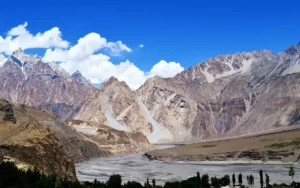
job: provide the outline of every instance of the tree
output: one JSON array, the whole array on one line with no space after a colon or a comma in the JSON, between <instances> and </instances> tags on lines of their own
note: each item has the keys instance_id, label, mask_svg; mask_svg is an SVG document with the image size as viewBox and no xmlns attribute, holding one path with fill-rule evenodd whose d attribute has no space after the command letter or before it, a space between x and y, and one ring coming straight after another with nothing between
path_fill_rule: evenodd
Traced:
<instances>
[{"instance_id":1,"label":"tree","mask_svg":"<svg viewBox=\"0 0 300 188\"><path fill-rule=\"evenodd\" d=\"M107 182L107 186L110 188L121 188L122 186L122 179L120 175L111 175L108 181Z\"/></svg>"},{"instance_id":2,"label":"tree","mask_svg":"<svg viewBox=\"0 0 300 188\"><path fill-rule=\"evenodd\" d=\"M294 178L295 172L294 167L292 164L289 169L289 176L293 177L292 178L292 181L294 181L293 176Z\"/></svg>"},{"instance_id":3,"label":"tree","mask_svg":"<svg viewBox=\"0 0 300 188\"><path fill-rule=\"evenodd\" d=\"M202 175L201 181L202 187L209 187L209 176L207 174L203 174L205 175Z\"/></svg>"},{"instance_id":4,"label":"tree","mask_svg":"<svg viewBox=\"0 0 300 188\"><path fill-rule=\"evenodd\" d=\"M221 187L220 184L221 184L220 180L216 177L212 177L211 180L211 186L215 187L213 188L217 188Z\"/></svg>"},{"instance_id":5,"label":"tree","mask_svg":"<svg viewBox=\"0 0 300 188\"><path fill-rule=\"evenodd\" d=\"M266 183L266 187L268 188L270 186L269 181L270 183L269 175L267 174L265 174L266 180L265 179Z\"/></svg>"},{"instance_id":6,"label":"tree","mask_svg":"<svg viewBox=\"0 0 300 188\"><path fill-rule=\"evenodd\" d=\"M150 188L150 185L148 177L147 180L145 184L145 186L146 188Z\"/></svg>"},{"instance_id":7,"label":"tree","mask_svg":"<svg viewBox=\"0 0 300 188\"><path fill-rule=\"evenodd\" d=\"M235 175L235 174L232 174L232 181L234 187L236 182Z\"/></svg>"},{"instance_id":8,"label":"tree","mask_svg":"<svg viewBox=\"0 0 300 188\"><path fill-rule=\"evenodd\" d=\"M263 178L263 171L261 169L259 172L260 178L260 182L262 188L263 186L263 181L264 183Z\"/></svg>"},{"instance_id":9,"label":"tree","mask_svg":"<svg viewBox=\"0 0 300 188\"><path fill-rule=\"evenodd\" d=\"M254 185L254 176L251 174L249 178L250 180L250 184L253 185Z\"/></svg>"},{"instance_id":10,"label":"tree","mask_svg":"<svg viewBox=\"0 0 300 188\"><path fill-rule=\"evenodd\" d=\"M239 185L242 185L243 184L242 179L242 175L241 172L238 176Z\"/></svg>"},{"instance_id":11,"label":"tree","mask_svg":"<svg viewBox=\"0 0 300 188\"><path fill-rule=\"evenodd\" d=\"M230 176L228 175L223 175L225 176L221 178L221 185L224 186L230 185Z\"/></svg>"},{"instance_id":12,"label":"tree","mask_svg":"<svg viewBox=\"0 0 300 188\"><path fill-rule=\"evenodd\" d=\"M200 188L201 184L201 181L200 174L201 173L197 172L197 180L196 178L197 187Z\"/></svg>"},{"instance_id":13,"label":"tree","mask_svg":"<svg viewBox=\"0 0 300 188\"><path fill-rule=\"evenodd\" d=\"M132 181L129 181L123 185L123 188L143 188L143 187L140 183ZM99 187L94 187L97 188Z\"/></svg>"},{"instance_id":14,"label":"tree","mask_svg":"<svg viewBox=\"0 0 300 188\"><path fill-rule=\"evenodd\" d=\"M154 178L152 181L152 183L154 188L156 187L156 182Z\"/></svg>"}]
</instances>

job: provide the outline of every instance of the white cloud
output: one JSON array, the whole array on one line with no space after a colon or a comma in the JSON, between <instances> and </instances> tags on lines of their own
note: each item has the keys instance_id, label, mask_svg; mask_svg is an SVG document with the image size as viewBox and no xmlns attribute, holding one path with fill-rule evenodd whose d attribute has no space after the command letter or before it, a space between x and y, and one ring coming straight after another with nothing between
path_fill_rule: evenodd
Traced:
<instances>
[{"instance_id":1,"label":"white cloud","mask_svg":"<svg viewBox=\"0 0 300 188\"><path fill-rule=\"evenodd\" d=\"M28 23L26 22L22 25L20 25L11 29L8 33L9 36L16 36L28 34L28 30L27 32L26 28L28 25Z\"/></svg>"},{"instance_id":2,"label":"white cloud","mask_svg":"<svg viewBox=\"0 0 300 188\"><path fill-rule=\"evenodd\" d=\"M71 74L78 70L87 78L93 83L101 83L107 80L112 76L115 76L119 81L124 81L128 84L130 88L135 89L139 88L149 77L158 76L165 77L173 77L178 73L184 70L179 63L172 62L168 63L163 60L153 66L153 67L149 72L145 72L141 70L133 63L128 60L124 61L119 64L115 64L110 61L110 57L104 54L100 53L94 53L95 50L88 50L84 51L85 56L79 54L77 59L74 54L69 55L73 48L75 48L80 52L82 47L86 46L79 43L69 50L55 49L53 50L49 49L45 52L44 60L51 61L59 61L63 62L59 65ZM88 51L91 53L86 53Z\"/></svg>"},{"instance_id":3,"label":"white cloud","mask_svg":"<svg viewBox=\"0 0 300 188\"><path fill-rule=\"evenodd\" d=\"M162 77L173 77L178 73L182 72L184 69L185 68L181 67L180 63L173 62L169 62L169 63L164 60L161 60L161 61L153 66L150 72L150 75L156 75Z\"/></svg>"},{"instance_id":4,"label":"white cloud","mask_svg":"<svg viewBox=\"0 0 300 188\"><path fill-rule=\"evenodd\" d=\"M121 54L121 52L132 52L132 50L125 44L121 41L112 42L101 36L97 33L90 33L79 39L75 45L70 47L70 43L62 38L62 34L59 28L55 27L42 33L32 34L26 29L29 23L25 22L25 23L11 29L5 37L0 36L0 66L3 65L6 59L1 53L3 52L9 54L16 49L20 47L24 49L37 48L45 48L46 50L43 59L46 62L53 62L51 61L61 62L59 65L71 74L78 70L87 78L91 80L94 83L101 83L107 80L113 75L121 81L125 81L132 89L136 89L140 86L150 77L156 76L167 77L172 77L184 70L179 63L173 62L167 62L163 60L154 65L150 71L145 72L140 69L133 63L128 60L115 64L111 62L109 55L117 56ZM143 48L144 44L140 44L139 47ZM103 53L108 51L108 55Z\"/></svg>"},{"instance_id":5,"label":"white cloud","mask_svg":"<svg viewBox=\"0 0 300 188\"><path fill-rule=\"evenodd\" d=\"M69 43L61 38L62 36L61 32L58 27L53 27L53 28L42 33L38 33L34 35L29 32L26 28L28 25L27 21L22 25L20 25L9 30L7 36L5 37L0 36L0 52L3 52L9 54L20 47L25 50L25 49L36 48L53 48L51 47L67 48L69 45Z\"/></svg>"},{"instance_id":6,"label":"white cloud","mask_svg":"<svg viewBox=\"0 0 300 188\"><path fill-rule=\"evenodd\" d=\"M2 67L6 61L7 59L1 52L0 54L0 67Z\"/></svg>"},{"instance_id":7,"label":"white cloud","mask_svg":"<svg viewBox=\"0 0 300 188\"><path fill-rule=\"evenodd\" d=\"M77 44L69 49L47 49L43 59L47 62L56 61L63 62L59 65L71 74L78 70L93 83L101 83L107 80L112 76L115 76L118 80L126 82L130 88L135 89L139 88L149 77L158 76L166 78L174 76L185 69L178 63L174 62L167 62L162 60L155 64L149 72L145 72L141 70L133 63L128 60L119 64L112 63L109 56L98 52L101 49L110 48L113 54L117 54L121 51L132 51L124 45L121 41L117 41L116 43L108 42L98 34L94 33L91 33L79 39Z\"/></svg>"},{"instance_id":8,"label":"white cloud","mask_svg":"<svg viewBox=\"0 0 300 188\"><path fill-rule=\"evenodd\" d=\"M132 49L131 49L124 44L123 45L122 41L119 41L115 42L108 42L106 47L110 49L112 53L112 54L117 56L121 54L119 53L122 51L132 52Z\"/></svg>"}]
</instances>

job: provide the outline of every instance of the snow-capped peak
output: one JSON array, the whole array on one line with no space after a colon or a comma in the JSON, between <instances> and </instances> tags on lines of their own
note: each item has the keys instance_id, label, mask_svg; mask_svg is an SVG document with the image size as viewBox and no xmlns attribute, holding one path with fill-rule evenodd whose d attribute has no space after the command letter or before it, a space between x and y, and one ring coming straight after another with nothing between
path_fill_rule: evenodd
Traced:
<instances>
[{"instance_id":1,"label":"snow-capped peak","mask_svg":"<svg viewBox=\"0 0 300 188\"><path fill-rule=\"evenodd\" d=\"M13 56L17 56L25 54L24 53L23 49L19 47L19 48L12 53Z\"/></svg>"},{"instance_id":2,"label":"snow-capped peak","mask_svg":"<svg viewBox=\"0 0 300 188\"><path fill-rule=\"evenodd\" d=\"M25 52L21 49L23 48L19 48L15 51L14 51L10 57L10 59L12 59L15 63L16 61L14 60L16 59L20 62L17 62L21 68L22 67L26 66L26 64L35 64L40 61L42 61L42 58L36 55L28 54L30 55L23 53Z\"/></svg>"}]
</instances>

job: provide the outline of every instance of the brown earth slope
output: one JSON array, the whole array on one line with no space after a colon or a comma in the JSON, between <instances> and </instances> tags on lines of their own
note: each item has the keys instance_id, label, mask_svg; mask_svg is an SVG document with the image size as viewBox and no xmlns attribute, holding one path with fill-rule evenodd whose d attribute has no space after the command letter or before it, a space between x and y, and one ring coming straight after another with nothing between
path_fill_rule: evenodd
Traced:
<instances>
[{"instance_id":1,"label":"brown earth slope","mask_svg":"<svg viewBox=\"0 0 300 188\"><path fill-rule=\"evenodd\" d=\"M299 160L300 148L300 129L296 130L282 132L266 134L264 135L244 137L205 142L190 144L178 147L151 151L145 154L149 159L183 161L224 161L247 162L257 162L262 163L266 162L271 163L292 163Z\"/></svg>"},{"instance_id":2,"label":"brown earth slope","mask_svg":"<svg viewBox=\"0 0 300 188\"><path fill-rule=\"evenodd\" d=\"M28 114L25 107L19 106L14 106L4 100L0 100L0 161L6 160L7 161L12 161L16 163L19 168L29 168L36 167L42 171L49 174L52 173L59 175L61 178L65 178L75 180L76 178L74 162L64 151L63 147L57 138L50 131L48 127L42 125Z\"/></svg>"}]
</instances>

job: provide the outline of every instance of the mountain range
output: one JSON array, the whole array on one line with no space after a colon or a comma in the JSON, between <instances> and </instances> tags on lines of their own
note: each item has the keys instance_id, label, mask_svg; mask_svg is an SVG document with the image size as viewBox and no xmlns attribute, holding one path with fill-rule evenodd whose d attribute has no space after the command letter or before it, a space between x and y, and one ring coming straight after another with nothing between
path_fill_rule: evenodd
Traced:
<instances>
[{"instance_id":1,"label":"mountain range","mask_svg":"<svg viewBox=\"0 0 300 188\"><path fill-rule=\"evenodd\" d=\"M298 126L300 118L300 87L298 87L300 80L300 44L290 46L287 50L275 54L268 50L238 53L229 55L220 55L196 64L172 78L153 77L148 79L140 88L134 91L130 89L126 83L112 77L98 89L78 71L70 75L55 62L46 63L38 56L25 54L22 49L18 49L9 56L0 71L0 97L14 103L34 107L41 110L46 110L54 114L77 134L103 148L108 147L108 151L121 150L125 152L131 150L138 151L142 148L149 147L149 143L160 143L212 139L259 133L266 131L275 130L290 126ZM118 147L110 146L117 143Z\"/></svg>"}]
</instances>

